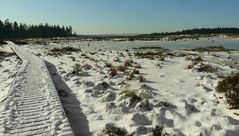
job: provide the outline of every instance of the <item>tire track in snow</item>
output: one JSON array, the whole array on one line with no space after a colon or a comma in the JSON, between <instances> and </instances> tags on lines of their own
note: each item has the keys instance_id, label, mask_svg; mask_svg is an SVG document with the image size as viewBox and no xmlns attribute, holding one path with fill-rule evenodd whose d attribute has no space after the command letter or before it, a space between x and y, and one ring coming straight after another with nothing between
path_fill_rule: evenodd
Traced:
<instances>
[{"instance_id":1,"label":"tire track in snow","mask_svg":"<svg viewBox=\"0 0 239 136\"><path fill-rule=\"evenodd\" d=\"M51 136L59 135L62 136L70 136L74 135L70 126L67 118L64 111L57 92L45 63L42 59L36 56L29 52L22 49L16 45L10 42L8 42L9 45L14 51L23 61L22 65L19 70L11 89L9 92L8 97L5 103L4 111L0 115L0 135L10 135L23 136L27 135L32 136L32 135Z\"/></svg>"}]
</instances>

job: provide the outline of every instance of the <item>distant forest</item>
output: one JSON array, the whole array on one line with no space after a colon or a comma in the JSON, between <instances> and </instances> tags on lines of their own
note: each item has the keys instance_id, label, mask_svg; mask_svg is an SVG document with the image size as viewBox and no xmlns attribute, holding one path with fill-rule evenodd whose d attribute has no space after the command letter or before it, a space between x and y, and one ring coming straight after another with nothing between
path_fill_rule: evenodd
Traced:
<instances>
[{"instance_id":1,"label":"distant forest","mask_svg":"<svg viewBox=\"0 0 239 136\"><path fill-rule=\"evenodd\" d=\"M174 36L176 37L171 37L171 40L175 40L185 38L193 38L197 39L202 36L209 36L215 34L235 35L239 35L239 28L234 28L236 27L228 28L218 27L216 28L198 28L183 30L182 31L170 32L151 33L147 34L129 35L79 35L80 38L93 38L99 40L108 40L114 38L127 38L131 41L136 40L159 40L162 38L169 36ZM190 36L185 36L185 35L189 35Z\"/></svg>"},{"instance_id":2,"label":"distant forest","mask_svg":"<svg viewBox=\"0 0 239 136\"><path fill-rule=\"evenodd\" d=\"M8 19L4 21L4 22L0 20L0 39L10 39L29 38L42 38L61 37L66 37L73 36L72 29L72 27L70 26L64 27L66 26L52 25L47 24L31 25L27 25L24 23L17 23L16 21L12 22L11 23Z\"/></svg>"},{"instance_id":3,"label":"distant forest","mask_svg":"<svg viewBox=\"0 0 239 136\"><path fill-rule=\"evenodd\" d=\"M220 27L216 28L197 28L185 30L174 32L167 32L157 33L145 34L140 35L142 36L162 36L177 35L193 34L207 34L205 35L212 34L239 34L239 28L227 28Z\"/></svg>"}]
</instances>

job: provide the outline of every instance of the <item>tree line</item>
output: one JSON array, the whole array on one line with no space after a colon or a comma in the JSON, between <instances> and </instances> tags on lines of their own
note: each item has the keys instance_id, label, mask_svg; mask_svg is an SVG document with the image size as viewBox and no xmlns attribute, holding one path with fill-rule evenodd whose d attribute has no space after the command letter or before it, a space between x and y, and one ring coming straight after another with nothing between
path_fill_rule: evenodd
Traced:
<instances>
[{"instance_id":1,"label":"tree line","mask_svg":"<svg viewBox=\"0 0 239 136\"><path fill-rule=\"evenodd\" d=\"M155 33L147 34L142 34L146 36L148 35L151 36L161 36L176 35L194 34L207 34L205 35L212 34L239 34L239 28L231 27L233 28L216 27L218 28L198 28L183 30L182 31L170 32Z\"/></svg>"},{"instance_id":2,"label":"tree line","mask_svg":"<svg viewBox=\"0 0 239 136\"><path fill-rule=\"evenodd\" d=\"M8 19L4 21L1 21L0 19L0 39L6 39L25 38L42 38L61 37L66 37L73 36L72 29L72 27L71 26L67 26L51 25L47 24L31 25L27 25L24 23L17 23L16 21L12 22L11 23Z\"/></svg>"}]
</instances>

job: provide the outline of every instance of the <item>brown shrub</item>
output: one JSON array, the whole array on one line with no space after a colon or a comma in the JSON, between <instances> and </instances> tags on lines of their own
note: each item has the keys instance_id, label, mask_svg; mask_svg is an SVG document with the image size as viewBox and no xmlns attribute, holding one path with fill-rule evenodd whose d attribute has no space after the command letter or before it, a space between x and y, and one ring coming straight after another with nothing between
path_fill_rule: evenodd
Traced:
<instances>
[{"instance_id":1,"label":"brown shrub","mask_svg":"<svg viewBox=\"0 0 239 136\"><path fill-rule=\"evenodd\" d=\"M113 77L117 75L117 72L115 68L111 67L108 71L108 75L111 77Z\"/></svg>"},{"instance_id":2,"label":"brown shrub","mask_svg":"<svg viewBox=\"0 0 239 136\"><path fill-rule=\"evenodd\" d=\"M143 100L143 98L137 95L134 90L124 90L122 91L118 94L123 95L130 99L130 103L131 105L139 102Z\"/></svg>"},{"instance_id":3,"label":"brown shrub","mask_svg":"<svg viewBox=\"0 0 239 136\"><path fill-rule=\"evenodd\" d=\"M223 78L220 82L219 80L219 82L216 88L216 89L218 92L225 93L226 98L229 105L230 105L230 109L239 109L239 73L236 74L228 77Z\"/></svg>"}]
</instances>

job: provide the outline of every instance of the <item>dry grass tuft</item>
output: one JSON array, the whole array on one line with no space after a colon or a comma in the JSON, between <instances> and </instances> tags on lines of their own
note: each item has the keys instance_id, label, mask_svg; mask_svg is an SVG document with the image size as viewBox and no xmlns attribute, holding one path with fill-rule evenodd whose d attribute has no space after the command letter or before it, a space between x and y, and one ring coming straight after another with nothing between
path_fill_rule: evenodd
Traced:
<instances>
[{"instance_id":1,"label":"dry grass tuft","mask_svg":"<svg viewBox=\"0 0 239 136\"><path fill-rule=\"evenodd\" d=\"M73 71L72 72L73 74L78 73L82 70L82 66L79 64L75 64L73 67Z\"/></svg>"},{"instance_id":2,"label":"dry grass tuft","mask_svg":"<svg viewBox=\"0 0 239 136\"><path fill-rule=\"evenodd\" d=\"M137 95L134 90L124 90L122 91L118 94L126 96L128 98L130 98L130 103L131 105L139 102L143 100L143 98Z\"/></svg>"},{"instance_id":3,"label":"dry grass tuft","mask_svg":"<svg viewBox=\"0 0 239 136\"><path fill-rule=\"evenodd\" d=\"M117 71L124 72L126 71L126 67L123 65L118 65L120 66L116 66L115 68Z\"/></svg>"},{"instance_id":4,"label":"dry grass tuft","mask_svg":"<svg viewBox=\"0 0 239 136\"><path fill-rule=\"evenodd\" d=\"M107 72L110 77L113 77L117 75L117 72L115 68L113 67L112 67L107 71L109 72Z\"/></svg>"},{"instance_id":5,"label":"dry grass tuft","mask_svg":"<svg viewBox=\"0 0 239 136\"><path fill-rule=\"evenodd\" d=\"M136 74L140 74L139 71L140 70L134 69L131 71L131 73Z\"/></svg>"},{"instance_id":6,"label":"dry grass tuft","mask_svg":"<svg viewBox=\"0 0 239 136\"><path fill-rule=\"evenodd\" d=\"M124 66L128 67L129 65L129 67L133 66L133 60L129 59L128 59L124 61Z\"/></svg>"},{"instance_id":7,"label":"dry grass tuft","mask_svg":"<svg viewBox=\"0 0 239 136\"><path fill-rule=\"evenodd\" d=\"M139 82L144 82L145 80L145 78L141 75L139 76L138 76L137 80L139 80Z\"/></svg>"}]
</instances>

